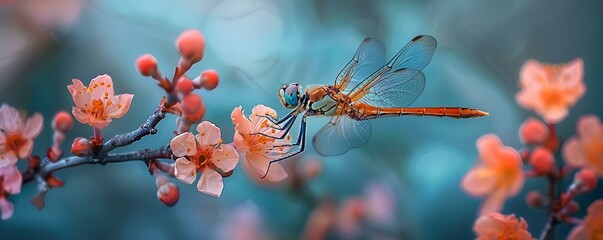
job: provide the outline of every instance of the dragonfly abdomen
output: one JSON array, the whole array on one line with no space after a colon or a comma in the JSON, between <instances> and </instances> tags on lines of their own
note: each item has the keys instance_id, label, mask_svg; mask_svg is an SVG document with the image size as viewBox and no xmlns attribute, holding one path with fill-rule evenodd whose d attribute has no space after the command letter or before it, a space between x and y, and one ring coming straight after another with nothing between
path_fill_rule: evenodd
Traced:
<instances>
[{"instance_id":1,"label":"dragonfly abdomen","mask_svg":"<svg viewBox=\"0 0 603 240\"><path fill-rule=\"evenodd\" d=\"M365 104L362 104L358 106L354 106L354 110L351 117L358 119L371 119L388 116L401 116L405 115L418 116L435 116L440 117L463 118L472 118L488 116L488 112L483 111L471 108L455 107L425 107L403 108L382 108L370 106Z\"/></svg>"}]
</instances>

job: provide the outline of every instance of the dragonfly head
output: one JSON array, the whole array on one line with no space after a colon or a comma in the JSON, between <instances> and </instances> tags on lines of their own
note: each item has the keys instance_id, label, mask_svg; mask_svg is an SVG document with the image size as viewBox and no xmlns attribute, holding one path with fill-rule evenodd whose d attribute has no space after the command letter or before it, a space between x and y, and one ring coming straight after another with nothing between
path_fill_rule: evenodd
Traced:
<instances>
[{"instance_id":1,"label":"dragonfly head","mask_svg":"<svg viewBox=\"0 0 603 240\"><path fill-rule=\"evenodd\" d=\"M289 84L284 84L279 90L279 97L283 106L290 109L298 106L301 98L301 85L297 83L293 83Z\"/></svg>"}]
</instances>

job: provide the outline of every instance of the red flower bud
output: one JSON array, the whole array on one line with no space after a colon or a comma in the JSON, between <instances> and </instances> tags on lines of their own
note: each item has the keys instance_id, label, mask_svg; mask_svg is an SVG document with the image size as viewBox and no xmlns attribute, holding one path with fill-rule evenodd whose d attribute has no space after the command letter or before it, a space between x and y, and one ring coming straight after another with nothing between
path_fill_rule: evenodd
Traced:
<instances>
[{"instance_id":1,"label":"red flower bud","mask_svg":"<svg viewBox=\"0 0 603 240\"><path fill-rule=\"evenodd\" d=\"M530 155L530 164L535 172L541 175L544 175L551 174L553 169L554 161L554 157L552 153L547 149L543 147L536 147L538 148L534 149Z\"/></svg>"},{"instance_id":2,"label":"red flower bud","mask_svg":"<svg viewBox=\"0 0 603 240\"><path fill-rule=\"evenodd\" d=\"M527 144L536 144L541 143L547 138L548 134L548 130L545 124L538 120L534 118L529 118L520 126L519 133L520 139L522 143Z\"/></svg>"},{"instance_id":3,"label":"red flower bud","mask_svg":"<svg viewBox=\"0 0 603 240\"><path fill-rule=\"evenodd\" d=\"M218 86L219 82L219 76L216 70L210 69L202 72L198 81L198 84L195 84L200 88L204 88L208 90L212 90L216 88Z\"/></svg>"},{"instance_id":4,"label":"red flower bud","mask_svg":"<svg viewBox=\"0 0 603 240\"><path fill-rule=\"evenodd\" d=\"M189 79L185 77L181 77L183 78L180 78L176 86L176 90L180 93L184 95L186 95L190 93L194 88L194 84L193 84L192 80Z\"/></svg>"},{"instance_id":5,"label":"red flower bud","mask_svg":"<svg viewBox=\"0 0 603 240\"><path fill-rule=\"evenodd\" d=\"M46 179L47 182L50 187L62 187L64 183L63 182L63 181L58 178L53 176L54 175L49 175Z\"/></svg>"},{"instance_id":6,"label":"red flower bud","mask_svg":"<svg viewBox=\"0 0 603 240\"><path fill-rule=\"evenodd\" d=\"M529 206L534 207L540 207L546 204L545 203L545 202L542 195L537 191L530 191L526 196L526 201Z\"/></svg>"},{"instance_id":7,"label":"red flower bud","mask_svg":"<svg viewBox=\"0 0 603 240\"><path fill-rule=\"evenodd\" d=\"M201 97L197 94L188 94L183 98L181 103L182 113L182 117L186 122L191 123L199 122L203 117L205 113L205 107Z\"/></svg>"},{"instance_id":8,"label":"red flower bud","mask_svg":"<svg viewBox=\"0 0 603 240\"><path fill-rule=\"evenodd\" d=\"M589 192L595 189L597 184L597 180L598 180L596 175L592 170L588 169L582 169L574 175L574 181L572 185L578 187L577 191L585 192Z\"/></svg>"},{"instance_id":9,"label":"red flower bud","mask_svg":"<svg viewBox=\"0 0 603 240\"><path fill-rule=\"evenodd\" d=\"M571 201L565 208L565 214L570 215L576 213L580 208L578 203L574 201Z\"/></svg>"},{"instance_id":10,"label":"red flower bud","mask_svg":"<svg viewBox=\"0 0 603 240\"><path fill-rule=\"evenodd\" d=\"M53 120L51 124L54 131L58 131L62 133L66 133L72 129L73 125L73 120L71 116L68 112L64 111L59 111L61 112L56 113Z\"/></svg>"},{"instance_id":11,"label":"red flower bud","mask_svg":"<svg viewBox=\"0 0 603 240\"><path fill-rule=\"evenodd\" d=\"M137 69L141 75L146 76L152 76L158 73L159 72L158 67L158 63L154 56L150 54L146 54L144 55L139 57L136 61L136 65Z\"/></svg>"},{"instance_id":12,"label":"red flower bud","mask_svg":"<svg viewBox=\"0 0 603 240\"><path fill-rule=\"evenodd\" d=\"M77 137L79 138L74 139L71 149L72 154L76 155L81 157L89 155L91 148L91 143L88 139L81 137Z\"/></svg>"},{"instance_id":13,"label":"red flower bud","mask_svg":"<svg viewBox=\"0 0 603 240\"><path fill-rule=\"evenodd\" d=\"M193 64L199 61L203 58L205 44L205 40L203 36L200 31L196 30L189 30L184 32L179 35L176 41L176 46L179 52L183 58Z\"/></svg>"},{"instance_id":14,"label":"red flower bud","mask_svg":"<svg viewBox=\"0 0 603 240\"><path fill-rule=\"evenodd\" d=\"M173 206L178 202L179 198L179 189L174 183L168 182L159 187L157 193L157 198L163 203L168 206Z\"/></svg>"}]
</instances>

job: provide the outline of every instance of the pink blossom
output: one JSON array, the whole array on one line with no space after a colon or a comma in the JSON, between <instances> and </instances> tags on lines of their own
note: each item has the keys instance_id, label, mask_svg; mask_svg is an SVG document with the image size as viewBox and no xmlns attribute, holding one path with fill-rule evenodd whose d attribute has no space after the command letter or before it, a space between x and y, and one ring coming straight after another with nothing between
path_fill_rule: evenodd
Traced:
<instances>
[{"instance_id":1,"label":"pink blossom","mask_svg":"<svg viewBox=\"0 0 603 240\"><path fill-rule=\"evenodd\" d=\"M14 209L13 204L6 199L10 195L15 195L20 193L22 182L22 178L21 174L15 165L11 165L0 169L0 205L1 217L4 221L9 218L13 215Z\"/></svg>"},{"instance_id":2,"label":"pink blossom","mask_svg":"<svg viewBox=\"0 0 603 240\"><path fill-rule=\"evenodd\" d=\"M588 212L582 223L574 227L574 228L568 236L568 240L577 240L596 239L600 239L603 235L603 200L597 200L591 204L588 209Z\"/></svg>"},{"instance_id":3,"label":"pink blossom","mask_svg":"<svg viewBox=\"0 0 603 240\"><path fill-rule=\"evenodd\" d=\"M535 118L529 118L520 126L519 133L521 142L525 144L539 144L545 141L548 135L548 130L545 124Z\"/></svg>"},{"instance_id":4,"label":"pink blossom","mask_svg":"<svg viewBox=\"0 0 603 240\"><path fill-rule=\"evenodd\" d=\"M497 212L492 212L479 218L475 221L473 229L477 236L476 240L495 240L499 239L514 240L529 240L534 239L527 229L528 227L527 222L523 218L517 219L514 214L508 215L503 215Z\"/></svg>"},{"instance_id":5,"label":"pink blossom","mask_svg":"<svg viewBox=\"0 0 603 240\"><path fill-rule=\"evenodd\" d=\"M263 229L262 218L260 211L252 202L248 201L244 204L234 209L227 217L225 222L221 226L221 231L217 233L217 239L242 240L261 240L272 239L270 235Z\"/></svg>"},{"instance_id":6,"label":"pink blossom","mask_svg":"<svg viewBox=\"0 0 603 240\"><path fill-rule=\"evenodd\" d=\"M492 134L488 134L483 136L477 140L477 146L479 153L479 163L467 173L462 181L462 188L471 195L478 197L486 197L480 211L480 215L484 215L493 212L497 212L502 209L504 202L508 197L516 195L521 189L524 181L524 177L522 167L522 161L519 155L514 149L504 146L498 137Z\"/></svg>"},{"instance_id":7,"label":"pink blossom","mask_svg":"<svg viewBox=\"0 0 603 240\"><path fill-rule=\"evenodd\" d=\"M192 184L196 179L197 171L202 173L200 180L198 181L197 188L200 192L216 197L220 196L223 188L222 175L234 169L239 160L239 156L233 146L229 144L222 144L221 133L220 129L208 121L203 121L197 127L198 134L196 136L189 132L184 133L177 136L171 140L170 145L173 153L178 159L176 160L174 173L178 179L187 184Z\"/></svg>"},{"instance_id":8,"label":"pink blossom","mask_svg":"<svg viewBox=\"0 0 603 240\"><path fill-rule=\"evenodd\" d=\"M557 65L544 64L534 60L529 60L525 62L520 72L520 80L519 84L522 89L516 96L516 100L521 107L533 110L538 114L543 117L546 122L551 123L557 123L564 119L568 114L568 108L572 106L584 95L586 88L583 82L583 63L582 59L578 58L567 64Z\"/></svg>"},{"instance_id":9,"label":"pink blossom","mask_svg":"<svg viewBox=\"0 0 603 240\"><path fill-rule=\"evenodd\" d=\"M88 87L84 86L80 80L76 79L72 80L73 84L67 86L76 106L72 108L72 114L80 123L87 124L95 128L101 129L105 127L114 119L120 118L128 112L133 98L133 94L126 94L114 95L113 83L111 77L107 75L100 75L93 79L90 83Z\"/></svg>"},{"instance_id":10,"label":"pink blossom","mask_svg":"<svg viewBox=\"0 0 603 240\"><path fill-rule=\"evenodd\" d=\"M19 158L24 159L31 155L33 148L33 139L37 137L41 132L43 128L43 118L41 114L36 113L25 121L26 117L15 109L7 104L3 104L0 108L0 168L2 168L16 163Z\"/></svg>"},{"instance_id":11,"label":"pink blossom","mask_svg":"<svg viewBox=\"0 0 603 240\"><path fill-rule=\"evenodd\" d=\"M257 134L259 133L274 134L278 134L271 126L269 120L262 116L269 115L275 118L277 117L276 112L272 109L263 105L259 105L253 108L252 113L248 120L240 106L234 109L231 114L231 118L235 126L234 144L237 150L245 156L243 163L244 167L249 172L253 172L252 176L258 178L264 175L268 172L265 179L272 182L276 182L281 181L287 177L285 169L278 163L273 163L268 171L270 161L283 157L289 148L279 146L290 144L291 139L289 134L283 139L276 139Z\"/></svg>"},{"instance_id":12,"label":"pink blossom","mask_svg":"<svg viewBox=\"0 0 603 240\"><path fill-rule=\"evenodd\" d=\"M599 177L603 177L603 125L598 117L594 115L587 115L580 118L577 123L577 136L572 137L566 141L563 147L563 155L566 162L573 167L588 168L595 172Z\"/></svg>"}]
</instances>

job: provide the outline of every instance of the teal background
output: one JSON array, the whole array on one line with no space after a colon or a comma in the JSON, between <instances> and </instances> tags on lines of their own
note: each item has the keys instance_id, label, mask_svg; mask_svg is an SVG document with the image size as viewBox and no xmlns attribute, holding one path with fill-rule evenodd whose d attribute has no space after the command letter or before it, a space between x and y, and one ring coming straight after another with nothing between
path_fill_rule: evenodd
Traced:
<instances>
[{"instance_id":1,"label":"teal background","mask_svg":"<svg viewBox=\"0 0 603 240\"><path fill-rule=\"evenodd\" d=\"M300 160L320 159L324 167L321 175L309 184L313 196L329 195L340 201L348 197L361 195L366 184L376 181L384 182L394 191L398 205L396 212L399 229L412 239L472 239L472 227L481 199L470 197L460 189L460 179L476 162L475 140L486 133L496 133L506 145L519 148L518 127L532 112L520 108L515 101L519 69L527 59L551 63L564 63L578 57L584 58L587 92L558 127L559 136L566 139L574 134L576 119L585 114L603 115L601 94L603 73L602 41L603 1L518 0L498 1L468 0L395 1L327 0L295 1L252 0L204 1L126 1L87 1L78 20L73 25L22 37L29 44L22 48L10 41L17 19L11 7L0 6L1 32L0 101L31 112L41 112L46 119L45 132L37 139L34 153L42 154L51 143L52 134L49 123L56 110L69 110L73 104L66 88L74 77L86 81L105 73L112 76L117 93L131 93L135 95L130 112L103 131L104 136L112 136L138 127L156 107L163 94L152 79L141 77L133 66L137 57L149 52L158 59L162 73L170 75L179 58L173 42L181 31L193 28L203 31L207 43L205 58L188 73L193 76L208 68L217 69L221 78L219 87L213 91L199 90L207 107L206 119L221 127L225 142L231 142L234 131L230 116L232 109L240 105L249 113L254 105L263 104L275 108L280 116L287 113L278 100L277 89L284 83L331 84L339 71L349 60L363 38L370 36L383 40L389 58L416 35L429 34L438 39L438 48L431 62L424 71L427 81L425 91L411 106L462 106L488 110L491 117L465 120L409 117L373 120L372 138L365 146L335 157L319 157L310 146ZM221 221L236 207L250 200L257 206L268 232L277 239L298 238L312 206L294 196L283 186L262 186L251 180L239 165L232 177L226 179L222 197L218 199L197 192L195 187L180 183L181 201L173 208L166 207L156 200L154 179L140 161L104 166L81 166L56 173L66 185L48 192L46 209L39 211L29 203L36 190L35 182L25 185L20 195L10 198L15 204L15 215L8 221L0 222L1 239L213 239ZM503 213L513 213L526 219L533 235L538 236L547 217L546 212L529 208L523 199L529 190L546 188L544 179L528 179L521 194L507 201ZM168 143L175 128L175 117L170 116L158 126L159 132L125 149L155 148ZM63 147L66 152L74 137L92 135L90 127L77 123ZM593 194L578 197L583 215L588 203L603 196L603 187L599 186ZM308 133L311 137L327 119L309 119ZM564 239L571 226L560 224L555 239Z\"/></svg>"}]
</instances>

